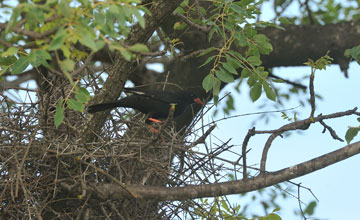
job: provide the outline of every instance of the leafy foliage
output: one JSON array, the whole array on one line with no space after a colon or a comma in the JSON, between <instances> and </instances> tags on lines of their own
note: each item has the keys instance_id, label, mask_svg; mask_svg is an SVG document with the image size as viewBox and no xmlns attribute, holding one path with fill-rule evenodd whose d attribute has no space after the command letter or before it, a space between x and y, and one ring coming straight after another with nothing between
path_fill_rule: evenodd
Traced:
<instances>
[{"instance_id":1,"label":"leafy foliage","mask_svg":"<svg viewBox=\"0 0 360 220\"><path fill-rule=\"evenodd\" d=\"M215 8L213 11L215 15L201 21L192 21L210 27L209 36L209 41L219 38L224 42L221 48L210 48L199 55L201 56L214 51L217 53L208 57L200 67L207 65L212 65L210 72L204 79L202 84L204 88L208 93L211 89L216 101L218 99L221 83L230 83L234 82L234 77L238 75L237 69L241 68L248 71L251 83L250 85L252 92L251 97L255 102L260 96L263 88L268 98L273 101L277 98L273 89L267 81L267 73L261 66L262 62L260 58L260 54L268 55L273 49L269 40L265 35L256 33L258 29L268 26L274 26L274 24L265 22L257 23L251 23L248 19L254 19L256 14L260 13L257 8L260 3L252 0L246 1L221 1L213 2ZM194 9L188 5L188 1L184 1L181 8L177 9L177 12L186 15L188 11ZM246 53L242 54L231 49L233 46L247 48ZM176 28L181 28L178 24Z\"/></svg>"},{"instance_id":2,"label":"leafy foliage","mask_svg":"<svg viewBox=\"0 0 360 220\"><path fill-rule=\"evenodd\" d=\"M360 64L360 45L359 45L355 47L350 49L345 50L345 51L344 55L349 58L354 59L356 61L357 61L358 64Z\"/></svg>"},{"instance_id":3,"label":"leafy foliage","mask_svg":"<svg viewBox=\"0 0 360 220\"><path fill-rule=\"evenodd\" d=\"M82 1L78 2L66 0L62 0L59 5L54 1L47 1L41 5L25 2L14 7L5 32L1 33L0 38L4 39L6 35L6 41L13 45L20 45L17 47L11 47L6 50L0 47L0 55L3 59L0 60L0 66L1 70L0 74L9 71L13 74L18 74L25 70L28 66L37 67L41 65L48 66L47 64L55 57L61 64L63 72L72 72L75 66L70 60L80 60L79 54L83 52L83 57L87 55L91 51L95 52L108 45L111 50L119 50L125 59L130 60L139 52L147 52L148 50L144 44L139 44L126 46L122 43L133 25L138 24L143 28L145 27L144 13L149 14L147 8L136 4L139 0L131 0L99 3L86 1ZM19 30L16 26L23 21L27 32ZM27 37L34 38L32 42L27 41ZM21 15L23 12L27 19L23 19ZM29 46L33 44L37 45L35 47ZM27 44L22 44L25 39ZM51 56L54 52L57 56Z\"/></svg>"}]
</instances>

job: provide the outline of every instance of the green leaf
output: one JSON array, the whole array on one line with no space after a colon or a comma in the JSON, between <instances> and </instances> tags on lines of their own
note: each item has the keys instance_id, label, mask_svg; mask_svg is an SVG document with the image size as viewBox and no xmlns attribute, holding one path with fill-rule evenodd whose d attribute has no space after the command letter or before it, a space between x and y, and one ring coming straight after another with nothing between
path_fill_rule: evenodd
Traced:
<instances>
[{"instance_id":1,"label":"green leaf","mask_svg":"<svg viewBox=\"0 0 360 220\"><path fill-rule=\"evenodd\" d=\"M1 57L12 56L17 53L19 49L15 47L11 47L9 48L4 52L1 54Z\"/></svg>"},{"instance_id":2,"label":"green leaf","mask_svg":"<svg viewBox=\"0 0 360 220\"><path fill-rule=\"evenodd\" d=\"M60 99L57 104L56 107L56 112L54 116L54 120L55 126L57 129L59 125L63 122L64 116L64 109L65 111L63 104L63 99Z\"/></svg>"},{"instance_id":3,"label":"green leaf","mask_svg":"<svg viewBox=\"0 0 360 220\"><path fill-rule=\"evenodd\" d=\"M133 11L133 12L138 21L138 22L141 28L142 27L144 30L145 26L145 21L144 16L141 15L137 9L136 9L134 10Z\"/></svg>"},{"instance_id":4,"label":"green leaf","mask_svg":"<svg viewBox=\"0 0 360 220\"><path fill-rule=\"evenodd\" d=\"M65 17L69 18L70 16L71 18L71 14L72 10L70 6L68 1L66 0L61 0L59 4L58 3L59 7L59 12L61 12L64 16Z\"/></svg>"},{"instance_id":5,"label":"green leaf","mask_svg":"<svg viewBox=\"0 0 360 220\"><path fill-rule=\"evenodd\" d=\"M11 70L12 74L19 74L23 72L28 66L30 63L28 57L29 56L21 56L14 64Z\"/></svg>"},{"instance_id":6,"label":"green leaf","mask_svg":"<svg viewBox=\"0 0 360 220\"><path fill-rule=\"evenodd\" d=\"M127 50L126 49L121 47L120 49L119 47L121 55L123 56L126 61L130 61L132 58L132 53Z\"/></svg>"},{"instance_id":7,"label":"green leaf","mask_svg":"<svg viewBox=\"0 0 360 220\"><path fill-rule=\"evenodd\" d=\"M198 55L196 56L199 57L205 55L215 50L217 48L213 47L211 47L207 49L202 52Z\"/></svg>"},{"instance_id":8,"label":"green leaf","mask_svg":"<svg viewBox=\"0 0 360 220\"><path fill-rule=\"evenodd\" d=\"M63 45L65 40L67 36L67 34L63 27L61 27L57 32L54 37L50 44L49 49L50 51L59 49Z\"/></svg>"},{"instance_id":9,"label":"green leaf","mask_svg":"<svg viewBox=\"0 0 360 220\"><path fill-rule=\"evenodd\" d=\"M63 71L68 72L72 71L73 70L75 66L75 62L73 60L69 59L64 59L66 60L61 61L60 66Z\"/></svg>"},{"instance_id":10,"label":"green leaf","mask_svg":"<svg viewBox=\"0 0 360 220\"><path fill-rule=\"evenodd\" d=\"M261 34L257 34L252 38L258 47L260 51L260 53L267 55L273 50L273 48L271 44L270 45L269 40L265 35Z\"/></svg>"},{"instance_id":11,"label":"green leaf","mask_svg":"<svg viewBox=\"0 0 360 220\"><path fill-rule=\"evenodd\" d=\"M248 87L253 87L257 81L258 77L257 74L251 74L248 79L247 82L247 84L250 86Z\"/></svg>"},{"instance_id":12,"label":"green leaf","mask_svg":"<svg viewBox=\"0 0 360 220\"><path fill-rule=\"evenodd\" d=\"M215 70L215 73L218 78L222 81L226 83L229 83L234 81L234 79L232 75L225 70L220 67L219 70Z\"/></svg>"},{"instance_id":13,"label":"green leaf","mask_svg":"<svg viewBox=\"0 0 360 220\"><path fill-rule=\"evenodd\" d=\"M235 75L238 75L238 73L235 68L235 67L230 64L232 63L223 63L223 67L229 72Z\"/></svg>"},{"instance_id":14,"label":"green leaf","mask_svg":"<svg viewBox=\"0 0 360 220\"><path fill-rule=\"evenodd\" d=\"M80 33L80 30L84 30L85 29L81 29L79 30L78 28L79 35L81 36L79 40L81 44L82 44L88 47L93 51L96 52L98 48L97 49L96 40L95 42L96 38L97 37L91 36L91 35L87 33L89 32L81 31Z\"/></svg>"},{"instance_id":15,"label":"green leaf","mask_svg":"<svg viewBox=\"0 0 360 220\"><path fill-rule=\"evenodd\" d=\"M216 56L217 55L213 55L213 56L208 57L206 61L201 65L199 67L200 69L203 65L204 66L211 62Z\"/></svg>"},{"instance_id":16,"label":"green leaf","mask_svg":"<svg viewBox=\"0 0 360 220\"><path fill-rule=\"evenodd\" d=\"M51 57L49 53L43 50L32 50L30 54L29 55L29 60L30 64L36 67L40 66L41 64L46 65L47 65L47 60L51 60Z\"/></svg>"},{"instance_id":17,"label":"green leaf","mask_svg":"<svg viewBox=\"0 0 360 220\"><path fill-rule=\"evenodd\" d=\"M262 61L258 58L260 57L255 56L251 56L247 58L247 60L250 64L254 66L258 66L262 64Z\"/></svg>"},{"instance_id":18,"label":"green leaf","mask_svg":"<svg viewBox=\"0 0 360 220\"><path fill-rule=\"evenodd\" d=\"M255 28L253 28L250 24L246 24L248 25L245 25L245 33L248 38L252 38L255 34L256 35L257 32Z\"/></svg>"},{"instance_id":19,"label":"green leaf","mask_svg":"<svg viewBox=\"0 0 360 220\"><path fill-rule=\"evenodd\" d=\"M266 95L268 99L272 100L273 101L277 100L276 99L276 94L273 88L265 81L263 84L263 87Z\"/></svg>"},{"instance_id":20,"label":"green leaf","mask_svg":"<svg viewBox=\"0 0 360 220\"><path fill-rule=\"evenodd\" d=\"M219 33L217 34L221 33L219 27L220 26L214 25L210 30L209 34L208 35L208 41L210 42L214 34L215 33Z\"/></svg>"},{"instance_id":21,"label":"green leaf","mask_svg":"<svg viewBox=\"0 0 360 220\"><path fill-rule=\"evenodd\" d=\"M350 54L353 59L355 59L360 65L360 45L355 47L354 47L350 50Z\"/></svg>"},{"instance_id":22,"label":"green leaf","mask_svg":"<svg viewBox=\"0 0 360 220\"><path fill-rule=\"evenodd\" d=\"M309 203L304 211L304 214L313 215L317 204L315 201L313 201Z\"/></svg>"},{"instance_id":23,"label":"green leaf","mask_svg":"<svg viewBox=\"0 0 360 220\"><path fill-rule=\"evenodd\" d=\"M275 83L283 83L285 82L281 79L276 79L272 78L271 81Z\"/></svg>"},{"instance_id":24,"label":"green leaf","mask_svg":"<svg viewBox=\"0 0 360 220\"><path fill-rule=\"evenodd\" d=\"M77 89L75 95L76 100L80 102L81 103L86 103L91 99L90 94L85 88L80 87L80 88Z\"/></svg>"},{"instance_id":25,"label":"green leaf","mask_svg":"<svg viewBox=\"0 0 360 220\"><path fill-rule=\"evenodd\" d=\"M105 24L105 15L103 13L95 12L94 14L95 22L97 25L101 25L101 26Z\"/></svg>"},{"instance_id":26,"label":"green leaf","mask_svg":"<svg viewBox=\"0 0 360 220\"><path fill-rule=\"evenodd\" d=\"M73 99L69 99L67 103L70 109L77 110L75 111L83 112L84 108L84 105L81 103Z\"/></svg>"},{"instance_id":27,"label":"green leaf","mask_svg":"<svg viewBox=\"0 0 360 220\"><path fill-rule=\"evenodd\" d=\"M214 78L213 89L212 87L213 91L213 95L216 96L220 95L219 94L220 89L221 85L221 81L217 78Z\"/></svg>"},{"instance_id":28,"label":"green leaf","mask_svg":"<svg viewBox=\"0 0 360 220\"><path fill-rule=\"evenodd\" d=\"M105 46L105 42L101 39L99 40L97 40L95 44L95 51L97 51L101 49Z\"/></svg>"},{"instance_id":29,"label":"green leaf","mask_svg":"<svg viewBox=\"0 0 360 220\"><path fill-rule=\"evenodd\" d=\"M19 22L18 19L20 16L20 12L22 11L22 7L20 6L14 8L12 14L8 23L5 30L5 33L9 33L9 31L11 31L16 25Z\"/></svg>"},{"instance_id":30,"label":"green leaf","mask_svg":"<svg viewBox=\"0 0 360 220\"><path fill-rule=\"evenodd\" d=\"M226 55L226 58L227 62L231 64L235 69L240 68L244 68L244 67L240 62L240 61L228 55Z\"/></svg>"},{"instance_id":31,"label":"green leaf","mask_svg":"<svg viewBox=\"0 0 360 220\"><path fill-rule=\"evenodd\" d=\"M248 38L245 35L243 31L240 32L234 35L235 39L237 39L237 43L238 43L240 47L244 47L247 46L248 42Z\"/></svg>"},{"instance_id":32,"label":"green leaf","mask_svg":"<svg viewBox=\"0 0 360 220\"><path fill-rule=\"evenodd\" d=\"M133 52L149 52L149 50L147 46L143 44L139 43L137 43L133 45L128 48L128 50L132 51Z\"/></svg>"},{"instance_id":33,"label":"green leaf","mask_svg":"<svg viewBox=\"0 0 360 220\"><path fill-rule=\"evenodd\" d=\"M358 133L360 129L359 127L350 127L347 131L345 135L345 138L348 144L352 141L355 136L357 136Z\"/></svg>"},{"instance_id":34,"label":"green leaf","mask_svg":"<svg viewBox=\"0 0 360 220\"><path fill-rule=\"evenodd\" d=\"M187 24L185 22L179 21L175 23L174 22L173 29L176 30L182 30L187 27Z\"/></svg>"},{"instance_id":35,"label":"green leaf","mask_svg":"<svg viewBox=\"0 0 360 220\"><path fill-rule=\"evenodd\" d=\"M271 220L282 220L280 216L275 213L271 213L267 215L264 219Z\"/></svg>"},{"instance_id":36,"label":"green leaf","mask_svg":"<svg viewBox=\"0 0 360 220\"><path fill-rule=\"evenodd\" d=\"M259 99L259 98L261 95L262 89L262 85L260 83L256 83L251 89L250 92L250 96L253 102L254 102Z\"/></svg>"},{"instance_id":37,"label":"green leaf","mask_svg":"<svg viewBox=\"0 0 360 220\"><path fill-rule=\"evenodd\" d=\"M14 64L17 60L18 59L14 56L8 56L6 57L0 57L0 64L4 69L5 67L8 68Z\"/></svg>"},{"instance_id":38,"label":"green leaf","mask_svg":"<svg viewBox=\"0 0 360 220\"><path fill-rule=\"evenodd\" d=\"M286 24L292 24L292 22L285 17L280 17L278 20L281 22L279 23Z\"/></svg>"},{"instance_id":39,"label":"green leaf","mask_svg":"<svg viewBox=\"0 0 360 220\"><path fill-rule=\"evenodd\" d=\"M243 70L242 68L241 77L241 78L245 78L249 77L252 73L249 69L245 68Z\"/></svg>"},{"instance_id":40,"label":"green leaf","mask_svg":"<svg viewBox=\"0 0 360 220\"><path fill-rule=\"evenodd\" d=\"M203 80L202 85L206 92L209 92L211 89L213 87L215 78L213 74L211 74L211 73L207 75Z\"/></svg>"},{"instance_id":41,"label":"green leaf","mask_svg":"<svg viewBox=\"0 0 360 220\"><path fill-rule=\"evenodd\" d=\"M236 4L230 4L229 7L230 8L239 15L241 16L245 16L247 14L245 9L240 6Z\"/></svg>"},{"instance_id":42,"label":"green leaf","mask_svg":"<svg viewBox=\"0 0 360 220\"><path fill-rule=\"evenodd\" d=\"M45 19L45 17L42 9L39 7L34 6L34 7L31 8L29 12L31 12L35 19L41 24L43 24Z\"/></svg>"}]
</instances>

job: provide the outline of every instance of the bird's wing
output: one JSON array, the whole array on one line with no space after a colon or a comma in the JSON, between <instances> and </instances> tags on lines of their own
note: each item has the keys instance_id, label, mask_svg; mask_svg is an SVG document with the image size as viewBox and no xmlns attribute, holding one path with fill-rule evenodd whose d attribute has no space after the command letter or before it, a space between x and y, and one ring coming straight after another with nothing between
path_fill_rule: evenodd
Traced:
<instances>
[{"instance_id":1,"label":"bird's wing","mask_svg":"<svg viewBox=\"0 0 360 220\"><path fill-rule=\"evenodd\" d=\"M138 95L139 96L148 97L159 102L161 102L167 104L177 104L182 101L181 100L182 97L178 93L169 91L161 91L163 90L157 91L152 91L139 88L124 88L125 92L126 92Z\"/></svg>"}]
</instances>

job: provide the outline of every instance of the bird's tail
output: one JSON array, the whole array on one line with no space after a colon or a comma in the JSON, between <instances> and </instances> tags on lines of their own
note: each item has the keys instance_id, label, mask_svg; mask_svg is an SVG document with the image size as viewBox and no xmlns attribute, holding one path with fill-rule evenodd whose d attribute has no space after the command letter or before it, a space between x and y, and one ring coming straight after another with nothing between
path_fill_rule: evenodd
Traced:
<instances>
[{"instance_id":1,"label":"bird's tail","mask_svg":"<svg viewBox=\"0 0 360 220\"><path fill-rule=\"evenodd\" d=\"M118 107L119 107L119 103L115 102L111 103L107 103L97 104L89 106L88 106L87 110L89 113L93 113L106 110L112 109Z\"/></svg>"}]
</instances>

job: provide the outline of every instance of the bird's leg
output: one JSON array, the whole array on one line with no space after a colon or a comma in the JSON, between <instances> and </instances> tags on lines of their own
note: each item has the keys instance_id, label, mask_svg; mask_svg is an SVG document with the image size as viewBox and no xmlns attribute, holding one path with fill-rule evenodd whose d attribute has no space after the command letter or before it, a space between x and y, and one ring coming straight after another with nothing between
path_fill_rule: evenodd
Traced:
<instances>
[{"instance_id":1,"label":"bird's leg","mask_svg":"<svg viewBox=\"0 0 360 220\"><path fill-rule=\"evenodd\" d=\"M149 117L147 120L157 123L161 123L162 121Z\"/></svg>"}]
</instances>

